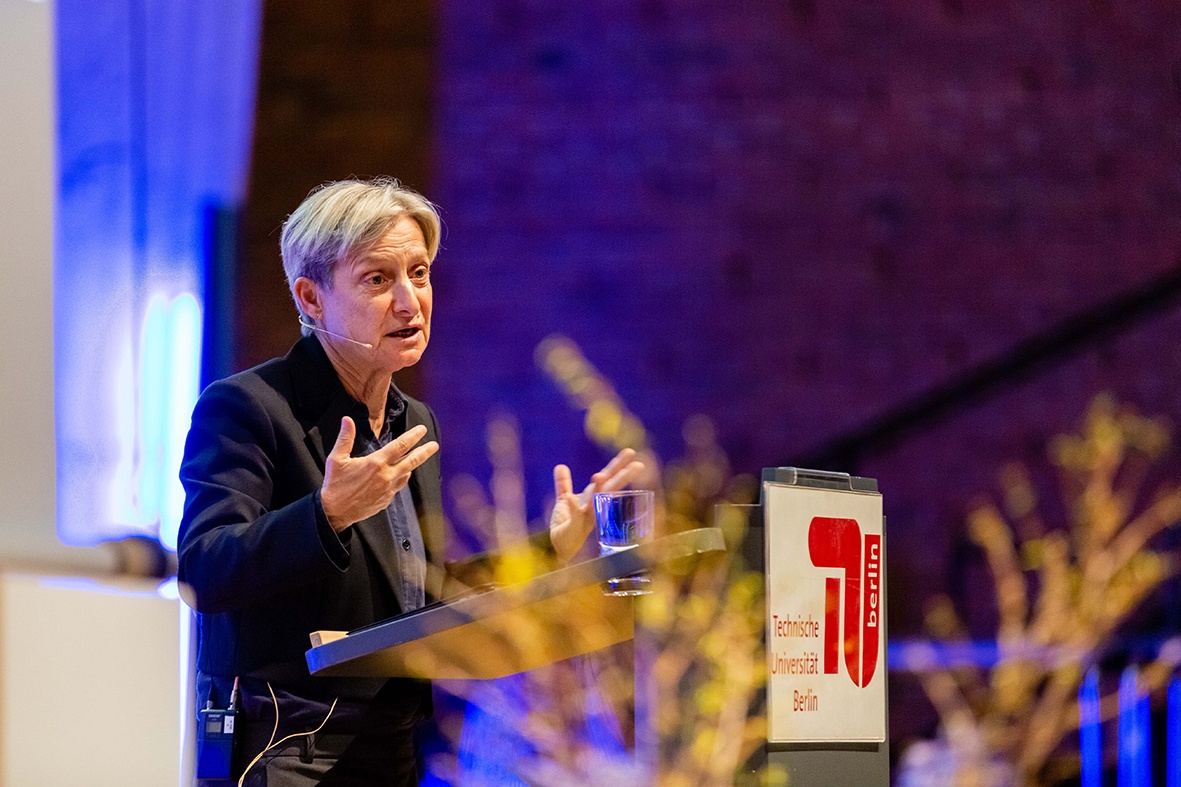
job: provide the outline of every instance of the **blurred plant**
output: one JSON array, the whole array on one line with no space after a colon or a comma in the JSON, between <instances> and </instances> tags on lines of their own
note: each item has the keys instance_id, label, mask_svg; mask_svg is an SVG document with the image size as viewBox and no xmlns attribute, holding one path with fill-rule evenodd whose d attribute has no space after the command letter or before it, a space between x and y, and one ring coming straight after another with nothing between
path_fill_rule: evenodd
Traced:
<instances>
[{"instance_id":1,"label":"blurred plant","mask_svg":"<svg viewBox=\"0 0 1181 787\"><path fill-rule=\"evenodd\" d=\"M657 783L664 785L785 784L786 774L743 768L764 738L764 721L756 708L766 671L761 637L764 624L761 573L748 571L731 553L687 562L654 575L654 593L637 603L639 638L633 647L618 647L467 689L468 700L516 736L516 741L483 742L482 757L512 760L484 765L484 780L546 784L615 785ZM717 443L713 423L703 415L690 418L684 426L685 456L663 467L651 449L642 423L569 339L550 336L538 346L537 361L585 416L586 435L609 454L629 445L639 451L648 471L637 485L657 490L657 535L714 525L725 529L729 543L739 543L747 520L741 509L722 508L715 522L714 507L722 503L752 503L759 487L751 476L731 476L728 459ZM495 566L496 581L510 584L547 568L546 558L518 547L526 530L519 428L509 415L496 415L487 428L492 475L490 497L474 477L458 477L449 485L459 514L473 530L508 554ZM566 627L594 625L589 619L562 622L538 621L533 634L535 647L572 634ZM456 763L451 766L465 782L486 783ZM652 715L632 725L633 708ZM608 730L614 743L604 744L602 729ZM641 664L637 682L633 652Z\"/></svg>"},{"instance_id":2,"label":"blurred plant","mask_svg":"<svg viewBox=\"0 0 1181 787\"><path fill-rule=\"evenodd\" d=\"M1170 435L1164 422L1143 417L1102 394L1091 403L1079 435L1062 435L1050 441L1048 455L1060 478L1067 517L1064 527L1048 528L1039 512L1037 496L1028 469L1015 463L1001 470L1002 503L982 502L968 516L969 537L983 552L994 580L999 616L997 636L998 660L990 671L978 666L940 666L935 656L914 659L906 668L915 671L941 718L941 735L954 756L956 784L1036 783L1059 778L1072 768L1077 776L1077 759L1054 759L1066 736L1079 728L1078 689L1086 671L1102 656L1109 641L1147 596L1178 569L1173 556L1149 548L1153 537L1181 521L1181 487L1172 483L1160 487L1142 507L1144 481L1151 466L1167 449ZM927 605L925 625L936 640L965 642L970 638L949 597L937 596ZM1147 693L1163 685L1176 667L1176 648L1163 648L1159 657L1141 670L1141 689ZM1119 709L1115 695L1101 699L1101 717L1112 718Z\"/></svg>"}]
</instances>

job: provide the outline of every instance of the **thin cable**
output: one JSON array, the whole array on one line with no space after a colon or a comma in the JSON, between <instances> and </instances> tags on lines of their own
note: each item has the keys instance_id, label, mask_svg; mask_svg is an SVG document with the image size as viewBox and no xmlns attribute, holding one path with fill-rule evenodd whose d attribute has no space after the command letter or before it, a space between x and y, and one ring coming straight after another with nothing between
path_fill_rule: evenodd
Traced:
<instances>
[{"instance_id":1,"label":"thin cable","mask_svg":"<svg viewBox=\"0 0 1181 787\"><path fill-rule=\"evenodd\" d=\"M277 741L274 740L277 733L279 718L279 707L273 689L268 681L267 686L272 698L275 714L275 721L273 731L266 747L256 755L243 772L238 781L238 787L244 787L244 781L248 773L270 749L283 743L290 739L303 736L310 736L315 734L323 728L331 716L340 698L335 698L326 716L318 727L310 731L290 734Z\"/></svg>"},{"instance_id":2,"label":"thin cable","mask_svg":"<svg viewBox=\"0 0 1181 787\"><path fill-rule=\"evenodd\" d=\"M306 322L301 318L298 323L307 329L325 334L332 337L358 345L371 350L373 349L373 344L356 340L342 334L335 333L311 323Z\"/></svg>"}]
</instances>

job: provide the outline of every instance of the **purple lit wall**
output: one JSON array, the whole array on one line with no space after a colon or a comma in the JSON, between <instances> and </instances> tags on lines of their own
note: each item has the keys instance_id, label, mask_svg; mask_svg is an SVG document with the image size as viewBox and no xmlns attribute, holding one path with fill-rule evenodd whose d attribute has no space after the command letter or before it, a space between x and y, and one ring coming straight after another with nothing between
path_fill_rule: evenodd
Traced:
<instances>
[{"instance_id":1,"label":"purple lit wall","mask_svg":"<svg viewBox=\"0 0 1181 787\"><path fill-rule=\"evenodd\" d=\"M722 442L741 470L779 464L1079 312L1177 265L1181 235L1181 11L1160 3L1088 4L1066 13L1051 4L962 4L613 2L544 5L495 0L480 5L441 2L434 196L444 208L447 232L436 281L436 328L424 378L446 434L444 470L487 476L481 425L499 407L522 419L531 505L539 510L553 462L571 460L584 475L602 460L581 435L580 418L532 362L534 345L552 331L570 335L608 376L651 430L662 455L677 456L683 419L700 411L717 419ZM1076 423L1092 394L1108 388L1152 414L1179 414L1178 314L1145 324L867 462L860 471L880 478L890 522L895 632L916 629L924 595L947 584L949 559L968 498L991 487L1003 460L1032 458L1045 438Z\"/></svg>"}]
</instances>

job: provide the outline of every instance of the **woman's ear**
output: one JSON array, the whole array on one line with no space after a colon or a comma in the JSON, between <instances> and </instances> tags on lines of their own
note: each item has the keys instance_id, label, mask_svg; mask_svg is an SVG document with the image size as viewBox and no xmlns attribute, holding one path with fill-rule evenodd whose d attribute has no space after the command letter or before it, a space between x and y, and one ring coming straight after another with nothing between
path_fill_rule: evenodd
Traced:
<instances>
[{"instance_id":1,"label":"woman's ear","mask_svg":"<svg viewBox=\"0 0 1181 787\"><path fill-rule=\"evenodd\" d=\"M316 321L320 320L322 316L321 311L318 284L306 277L298 277L293 284L293 295L301 311L309 318Z\"/></svg>"}]
</instances>

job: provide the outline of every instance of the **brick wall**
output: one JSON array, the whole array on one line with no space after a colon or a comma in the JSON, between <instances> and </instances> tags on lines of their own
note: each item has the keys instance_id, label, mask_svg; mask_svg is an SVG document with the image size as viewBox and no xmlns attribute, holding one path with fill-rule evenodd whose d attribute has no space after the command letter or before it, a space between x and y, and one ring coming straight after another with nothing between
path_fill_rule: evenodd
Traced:
<instances>
[{"instance_id":1,"label":"brick wall","mask_svg":"<svg viewBox=\"0 0 1181 787\"><path fill-rule=\"evenodd\" d=\"M481 429L492 411L506 408L522 420L532 510L539 513L553 462L570 460L583 478L603 460L582 435L580 420L532 361L535 344L553 331L570 335L611 379L667 457L680 453L680 426L691 413L709 413L739 470L782 463L1070 316L1179 264L1181 235L1181 10L1163 3L981 3L783 2L707 3L690 0L560 3L490 0L438 3L437 96L430 195L442 205L448 229L436 277L436 328L422 374L446 435L443 472L488 474ZM1037 458L1046 437L1076 424L1092 394L1108 388L1150 413L1179 416L1179 314L1158 318L866 462L860 471L880 478L890 522L891 621L896 634L916 633L923 597L948 586L966 504L991 488L1004 460ZM987 632L992 590L980 588L975 614Z\"/></svg>"}]
</instances>

